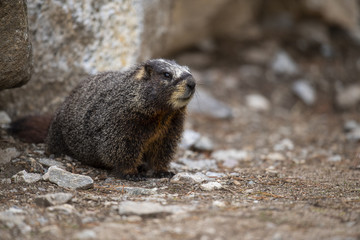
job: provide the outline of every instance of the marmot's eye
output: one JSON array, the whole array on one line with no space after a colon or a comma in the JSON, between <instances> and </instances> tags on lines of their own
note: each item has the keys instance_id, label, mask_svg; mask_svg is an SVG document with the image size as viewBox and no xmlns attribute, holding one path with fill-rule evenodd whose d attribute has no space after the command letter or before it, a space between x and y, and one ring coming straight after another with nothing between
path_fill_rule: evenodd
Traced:
<instances>
[{"instance_id":1,"label":"marmot's eye","mask_svg":"<svg viewBox=\"0 0 360 240\"><path fill-rule=\"evenodd\" d=\"M172 78L172 74L168 72L164 72L163 74L165 78L171 79Z\"/></svg>"}]
</instances>

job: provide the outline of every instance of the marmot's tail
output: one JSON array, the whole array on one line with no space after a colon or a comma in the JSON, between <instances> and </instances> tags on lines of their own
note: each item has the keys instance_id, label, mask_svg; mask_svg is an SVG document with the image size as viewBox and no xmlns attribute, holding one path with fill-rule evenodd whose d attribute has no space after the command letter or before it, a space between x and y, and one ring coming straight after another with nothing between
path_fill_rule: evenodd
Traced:
<instances>
[{"instance_id":1,"label":"marmot's tail","mask_svg":"<svg viewBox=\"0 0 360 240\"><path fill-rule=\"evenodd\" d=\"M52 118L52 115L40 115L36 116L30 116L22 118L12 122L7 130L9 134L13 135L17 137L24 142L31 143L42 143L45 141Z\"/></svg>"}]
</instances>

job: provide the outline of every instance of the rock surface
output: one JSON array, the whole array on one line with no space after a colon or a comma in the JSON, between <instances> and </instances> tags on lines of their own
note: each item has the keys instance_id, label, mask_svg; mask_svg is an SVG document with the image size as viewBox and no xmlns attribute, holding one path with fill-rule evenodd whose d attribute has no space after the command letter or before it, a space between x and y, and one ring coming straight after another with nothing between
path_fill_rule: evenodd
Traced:
<instances>
[{"instance_id":1,"label":"rock surface","mask_svg":"<svg viewBox=\"0 0 360 240\"><path fill-rule=\"evenodd\" d=\"M16 183L34 183L41 180L43 176L37 173L27 173L26 170L23 170L16 174L17 175L12 176L11 180Z\"/></svg>"},{"instance_id":2,"label":"rock surface","mask_svg":"<svg viewBox=\"0 0 360 240\"><path fill-rule=\"evenodd\" d=\"M19 87L23 85L29 81L31 77L32 67L32 47L28 29L27 6L27 1L23 0L13 1L2 1L0 9L0 54L0 91L5 89Z\"/></svg>"},{"instance_id":3,"label":"rock surface","mask_svg":"<svg viewBox=\"0 0 360 240\"><path fill-rule=\"evenodd\" d=\"M61 187L68 188L76 190L77 189L88 189L93 187L93 180L91 177L78 174L74 174L66 171L55 166L53 166L48 169L48 171L43 177L44 180L47 180L60 186Z\"/></svg>"},{"instance_id":4,"label":"rock surface","mask_svg":"<svg viewBox=\"0 0 360 240\"><path fill-rule=\"evenodd\" d=\"M68 202L73 198L73 194L69 193L52 193L54 194L49 194L38 196L35 198L35 202L38 206L45 207L59 205L64 204Z\"/></svg>"}]
</instances>

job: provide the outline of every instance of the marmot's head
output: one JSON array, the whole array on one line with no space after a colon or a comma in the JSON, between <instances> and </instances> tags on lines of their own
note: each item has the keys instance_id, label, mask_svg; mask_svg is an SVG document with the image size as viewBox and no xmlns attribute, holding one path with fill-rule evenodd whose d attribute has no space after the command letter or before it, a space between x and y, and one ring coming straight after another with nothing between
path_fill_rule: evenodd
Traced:
<instances>
[{"instance_id":1,"label":"marmot's head","mask_svg":"<svg viewBox=\"0 0 360 240\"><path fill-rule=\"evenodd\" d=\"M196 83L188 67L179 65L174 61L162 59L154 59L144 62L136 71L135 79L139 81L143 81L146 87L146 95L157 102L160 105L165 104L175 109L178 109L186 106L191 99L195 91Z\"/></svg>"}]
</instances>

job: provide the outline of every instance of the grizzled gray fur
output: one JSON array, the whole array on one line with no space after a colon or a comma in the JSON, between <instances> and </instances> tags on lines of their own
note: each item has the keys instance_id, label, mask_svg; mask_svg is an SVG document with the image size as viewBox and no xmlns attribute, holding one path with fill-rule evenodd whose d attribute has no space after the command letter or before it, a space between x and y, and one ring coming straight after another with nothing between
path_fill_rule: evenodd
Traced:
<instances>
[{"instance_id":1,"label":"grizzled gray fur","mask_svg":"<svg viewBox=\"0 0 360 240\"><path fill-rule=\"evenodd\" d=\"M196 84L188 68L177 64L173 61L161 59L155 59L139 64L124 72L106 72L91 76L79 84L67 98L57 111L50 126L48 135L46 139L47 153L52 154L66 154L88 165L113 169L119 177L135 180L142 179L146 172L152 172L154 177L171 177L172 173L168 172L168 166L173 157L183 130L183 124L187 105L194 93Z\"/></svg>"}]
</instances>

